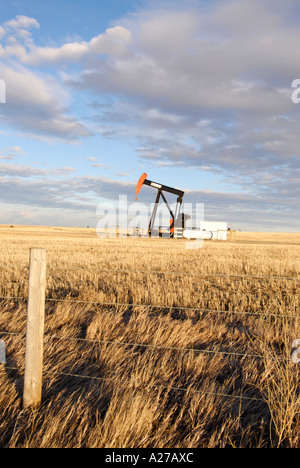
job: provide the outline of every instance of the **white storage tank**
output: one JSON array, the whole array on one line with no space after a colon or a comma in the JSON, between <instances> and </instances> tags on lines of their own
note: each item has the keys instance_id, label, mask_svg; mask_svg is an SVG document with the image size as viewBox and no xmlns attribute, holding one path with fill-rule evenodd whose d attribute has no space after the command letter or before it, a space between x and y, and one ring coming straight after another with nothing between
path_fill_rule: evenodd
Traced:
<instances>
[{"instance_id":1,"label":"white storage tank","mask_svg":"<svg viewBox=\"0 0 300 468\"><path fill-rule=\"evenodd\" d=\"M195 229L184 229L184 237L188 239L204 239L221 240L226 241L227 239L228 223L224 222L216 222L204 221L200 223L199 228Z\"/></svg>"}]
</instances>

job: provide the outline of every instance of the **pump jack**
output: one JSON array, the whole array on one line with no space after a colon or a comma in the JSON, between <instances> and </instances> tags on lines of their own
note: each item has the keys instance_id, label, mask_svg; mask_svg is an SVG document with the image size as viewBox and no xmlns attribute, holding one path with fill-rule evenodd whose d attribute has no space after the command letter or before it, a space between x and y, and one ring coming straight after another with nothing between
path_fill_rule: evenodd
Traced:
<instances>
[{"instance_id":1,"label":"pump jack","mask_svg":"<svg viewBox=\"0 0 300 468\"><path fill-rule=\"evenodd\" d=\"M175 188L169 187L165 185L151 181L147 179L148 175L144 172L137 183L136 192L136 197L144 184L157 189L157 194L153 211L150 220L148 228L148 236L151 237L153 231L158 205L161 197L168 208L171 218L170 219L170 237L174 238L175 227L179 227L184 228L184 220L186 216L182 214L180 215L180 211L184 194L182 190ZM172 194L177 195L177 204L174 214L169 205L163 192L167 192Z\"/></svg>"}]
</instances>

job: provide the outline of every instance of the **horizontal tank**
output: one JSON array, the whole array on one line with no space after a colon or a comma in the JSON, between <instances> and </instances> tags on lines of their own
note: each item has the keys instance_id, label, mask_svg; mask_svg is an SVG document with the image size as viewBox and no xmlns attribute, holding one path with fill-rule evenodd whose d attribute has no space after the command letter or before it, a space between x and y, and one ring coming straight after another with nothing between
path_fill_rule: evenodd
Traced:
<instances>
[{"instance_id":1,"label":"horizontal tank","mask_svg":"<svg viewBox=\"0 0 300 468\"><path fill-rule=\"evenodd\" d=\"M185 229L183 232L183 237L187 239L204 239L202 240L208 239L212 239L213 237L213 233L210 231L204 231L188 229Z\"/></svg>"}]
</instances>

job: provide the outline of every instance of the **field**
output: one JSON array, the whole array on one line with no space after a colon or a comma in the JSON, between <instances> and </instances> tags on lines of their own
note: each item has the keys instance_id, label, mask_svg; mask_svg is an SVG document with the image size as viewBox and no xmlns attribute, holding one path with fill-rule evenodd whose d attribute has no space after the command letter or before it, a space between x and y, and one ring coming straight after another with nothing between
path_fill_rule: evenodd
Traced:
<instances>
[{"instance_id":1,"label":"field","mask_svg":"<svg viewBox=\"0 0 300 468\"><path fill-rule=\"evenodd\" d=\"M300 447L300 406L299 365L291 360L292 342L300 337L299 302L299 282L300 234L237 233L236 243L207 241L201 250L186 250L184 240L152 239L99 239L93 229L51 228L16 226L0 226L0 339L4 340L7 348L7 364L0 366L0 447L82 447L115 448L278 447ZM45 247L47 251L47 281L42 406L36 411L22 410L29 252L30 247Z\"/></svg>"}]
</instances>

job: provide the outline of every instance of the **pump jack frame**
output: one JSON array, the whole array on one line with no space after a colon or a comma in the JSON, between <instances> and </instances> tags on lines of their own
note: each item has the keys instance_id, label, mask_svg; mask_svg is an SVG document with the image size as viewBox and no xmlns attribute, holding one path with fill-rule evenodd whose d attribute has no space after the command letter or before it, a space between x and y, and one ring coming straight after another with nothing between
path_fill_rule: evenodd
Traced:
<instances>
[{"instance_id":1,"label":"pump jack frame","mask_svg":"<svg viewBox=\"0 0 300 468\"><path fill-rule=\"evenodd\" d=\"M140 178L137 185L136 192L137 196L142 186L145 185L149 186L158 190L152 214L149 222L148 229L148 236L151 237L154 231L154 225L156 217L158 205L161 197L162 198L167 207L170 214L170 238L174 238L175 223L179 216L183 199L184 193L182 190L157 183L147 179L148 176L145 172ZM177 195L177 202L175 212L174 214L169 205L163 192L171 193L172 194Z\"/></svg>"}]
</instances>

